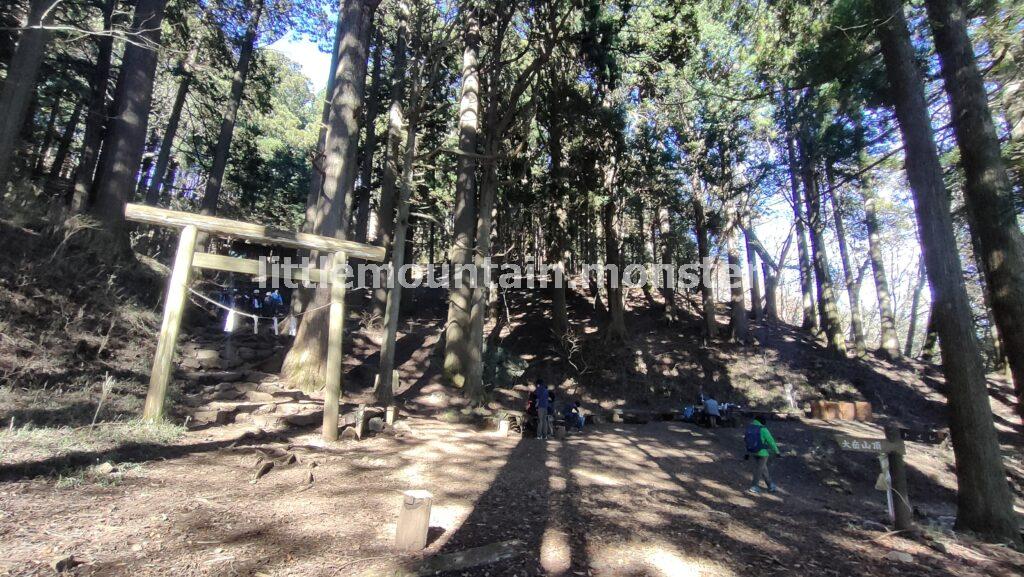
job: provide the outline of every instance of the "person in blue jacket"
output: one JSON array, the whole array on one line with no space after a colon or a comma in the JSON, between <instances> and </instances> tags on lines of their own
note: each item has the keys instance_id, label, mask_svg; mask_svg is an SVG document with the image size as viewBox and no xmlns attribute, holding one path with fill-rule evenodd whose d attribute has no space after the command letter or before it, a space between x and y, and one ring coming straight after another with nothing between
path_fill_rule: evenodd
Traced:
<instances>
[{"instance_id":1,"label":"person in blue jacket","mask_svg":"<svg viewBox=\"0 0 1024 577\"><path fill-rule=\"evenodd\" d=\"M546 439L551 434L550 423L548 417L551 401L547 387L543 379L538 379L535 390L538 422L537 425L537 439Z\"/></svg>"}]
</instances>

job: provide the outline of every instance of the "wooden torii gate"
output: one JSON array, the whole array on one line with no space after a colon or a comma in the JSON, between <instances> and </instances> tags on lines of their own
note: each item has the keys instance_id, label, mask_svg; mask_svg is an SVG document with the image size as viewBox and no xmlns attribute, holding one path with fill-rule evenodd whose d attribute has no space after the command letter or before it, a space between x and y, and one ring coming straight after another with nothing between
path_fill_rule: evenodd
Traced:
<instances>
[{"instance_id":1,"label":"wooden torii gate","mask_svg":"<svg viewBox=\"0 0 1024 577\"><path fill-rule=\"evenodd\" d=\"M125 216L129 221L181 229L178 245L166 296L161 328L154 358L143 416L144 421L151 422L163 420L166 395L172 372L172 362L193 268L220 270L256 276L260 271L260 261L194 252L199 231L213 235L242 239L260 244L281 246L325 253L332 256L331 270L301 269L294 271L295 279L330 283L329 334L322 438L332 441L338 439L338 423L342 373L342 356L345 286L346 278L334 275L343 269L349 255L373 262L382 262L385 257L385 248L317 235L287 231L250 223L157 208L145 205L126 204Z\"/></svg>"}]
</instances>

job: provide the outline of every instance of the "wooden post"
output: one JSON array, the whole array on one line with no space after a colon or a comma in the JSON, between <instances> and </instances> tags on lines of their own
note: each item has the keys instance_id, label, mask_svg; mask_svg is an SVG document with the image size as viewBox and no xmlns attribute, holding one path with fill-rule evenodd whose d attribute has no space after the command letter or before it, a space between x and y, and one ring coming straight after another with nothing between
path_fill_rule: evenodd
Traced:
<instances>
[{"instance_id":1,"label":"wooden post","mask_svg":"<svg viewBox=\"0 0 1024 577\"><path fill-rule=\"evenodd\" d=\"M391 405L386 408L385 419L385 423L389 426L393 426L396 420L397 414L397 406Z\"/></svg>"},{"instance_id":2,"label":"wooden post","mask_svg":"<svg viewBox=\"0 0 1024 577\"><path fill-rule=\"evenodd\" d=\"M888 453L889 470L892 482L892 490L894 491L895 529L899 531L909 531L913 529L912 510L909 503L908 486L906 474L906 468L902 452L893 450ZM894 425L887 425L885 428L886 440L894 444L902 446L902 439L899 427Z\"/></svg>"},{"instance_id":3,"label":"wooden post","mask_svg":"<svg viewBox=\"0 0 1024 577\"><path fill-rule=\"evenodd\" d=\"M355 429L357 439L361 440L364 434L366 422L365 421L365 412L366 404L360 404L356 410Z\"/></svg>"},{"instance_id":4,"label":"wooden post","mask_svg":"<svg viewBox=\"0 0 1024 577\"><path fill-rule=\"evenodd\" d=\"M345 252L337 252L333 254L331 277L328 346L326 368L326 382L324 400L324 411L322 437L325 441L336 441L338 437L339 404L342 386L342 367L343 345L345 284L346 280L341 272L346 262Z\"/></svg>"},{"instance_id":5,"label":"wooden post","mask_svg":"<svg viewBox=\"0 0 1024 577\"><path fill-rule=\"evenodd\" d=\"M168 385L171 377L173 358L187 295L198 231L195 226L185 226L181 232L167 291L161 329L158 340L151 373L148 391L144 407L143 418L144 422L156 422L164 419L164 407Z\"/></svg>"},{"instance_id":6,"label":"wooden post","mask_svg":"<svg viewBox=\"0 0 1024 577\"><path fill-rule=\"evenodd\" d=\"M432 494L424 490L405 491L396 531L395 544L397 550L407 552L416 552L425 548L428 535L430 515L432 504Z\"/></svg>"}]
</instances>

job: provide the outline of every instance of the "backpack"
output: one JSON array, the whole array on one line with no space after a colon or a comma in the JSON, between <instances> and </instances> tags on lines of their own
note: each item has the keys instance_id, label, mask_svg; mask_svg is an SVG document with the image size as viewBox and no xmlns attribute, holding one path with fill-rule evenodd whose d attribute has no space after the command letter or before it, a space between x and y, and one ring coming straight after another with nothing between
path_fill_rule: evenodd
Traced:
<instances>
[{"instance_id":1,"label":"backpack","mask_svg":"<svg viewBox=\"0 0 1024 577\"><path fill-rule=\"evenodd\" d=\"M762 426L752 424L747 427L744 437L747 453L757 453L764 449L761 433Z\"/></svg>"}]
</instances>

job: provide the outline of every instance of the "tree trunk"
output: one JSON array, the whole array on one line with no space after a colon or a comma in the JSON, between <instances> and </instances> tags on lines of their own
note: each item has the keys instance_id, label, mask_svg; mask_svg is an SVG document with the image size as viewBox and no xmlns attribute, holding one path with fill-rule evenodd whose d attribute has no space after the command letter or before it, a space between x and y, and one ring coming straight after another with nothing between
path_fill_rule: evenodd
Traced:
<instances>
[{"instance_id":1,"label":"tree trunk","mask_svg":"<svg viewBox=\"0 0 1024 577\"><path fill-rule=\"evenodd\" d=\"M79 98L76 103L68 122L65 124L64 129L58 144L54 159L47 176L47 182L51 182L59 180L64 172L64 167L67 163L67 159L85 106L85 101Z\"/></svg>"},{"instance_id":2,"label":"tree trunk","mask_svg":"<svg viewBox=\"0 0 1024 577\"><path fill-rule=\"evenodd\" d=\"M783 97L784 114L786 118L787 129L786 142L789 178L791 190L797 241L802 307L802 329L817 333L819 329L815 308L815 301L813 291L813 275L810 262L809 250L806 238L806 223L803 212L803 201L799 181L799 165L795 149L790 107L790 98L788 90L784 90Z\"/></svg>"},{"instance_id":3,"label":"tree trunk","mask_svg":"<svg viewBox=\"0 0 1024 577\"><path fill-rule=\"evenodd\" d=\"M703 330L705 341L709 343L717 337L717 325L714 296L710 282L710 273L711 259L706 217L703 202L697 197L698 193L695 188L694 197L692 202L695 215L695 228L700 265L699 269L700 277L699 283L701 296L703 323Z\"/></svg>"},{"instance_id":4,"label":"tree trunk","mask_svg":"<svg viewBox=\"0 0 1024 577\"><path fill-rule=\"evenodd\" d=\"M376 396L378 403L387 405L392 403L394 385L392 381L399 315L402 300L401 269L406 263L406 251L398 248L404 247L409 226L409 218L412 190L414 186L414 163L416 151L419 110L418 69L413 77L417 79L410 94L410 102L405 141L405 152L403 160L392 256L395 281L389 290L384 318L385 334L381 349Z\"/></svg>"},{"instance_id":5,"label":"tree trunk","mask_svg":"<svg viewBox=\"0 0 1024 577\"><path fill-rule=\"evenodd\" d=\"M54 97L50 112L44 129L43 136L35 153L35 163L31 173L34 175L41 175L44 171L46 162L55 134L57 121L60 114L64 91L60 91Z\"/></svg>"},{"instance_id":6,"label":"tree trunk","mask_svg":"<svg viewBox=\"0 0 1024 577\"><path fill-rule=\"evenodd\" d=\"M103 145L106 151L96 179L98 193L92 211L116 237L118 242L128 242L124 230L124 207L135 188L146 139L158 54L157 50L134 42L126 45L115 95L115 107ZM136 5L130 31L142 42L154 47L160 44L160 27L163 17L166 0L139 0Z\"/></svg>"},{"instance_id":7,"label":"tree trunk","mask_svg":"<svg viewBox=\"0 0 1024 577\"><path fill-rule=\"evenodd\" d=\"M391 84L391 97L385 155L376 225L376 243L387 250L386 258L390 261L395 219L394 215L399 181L399 167L402 157L403 124L404 120L403 105L406 82L408 22L409 14L408 4L402 2L396 12L397 20L396 40L392 51L394 60ZM373 290L371 309L372 317L383 317L386 308L387 292L380 287Z\"/></svg>"},{"instance_id":8,"label":"tree trunk","mask_svg":"<svg viewBox=\"0 0 1024 577\"><path fill-rule=\"evenodd\" d=\"M478 60L480 26L476 10L470 9L466 16L465 45L461 72L462 83L459 107L459 156L457 173L452 244L450 251L450 272L449 305L445 337L444 380L459 389L466 385L470 366L471 311L473 296L471 272L458 268L472 263L474 251L474 231L476 216L476 152L479 124L479 97L480 91Z\"/></svg>"},{"instance_id":9,"label":"tree trunk","mask_svg":"<svg viewBox=\"0 0 1024 577\"><path fill-rule=\"evenodd\" d=\"M844 281L849 299L851 323L851 331L855 347L855 356L862 357L866 352L866 346L860 304L858 274L851 262L847 240L844 219L843 203L840 190L836 187L833 171L830 164L826 163L826 173L830 191L836 235L836 240L839 248L844 277Z\"/></svg>"},{"instance_id":10,"label":"tree trunk","mask_svg":"<svg viewBox=\"0 0 1024 577\"><path fill-rule=\"evenodd\" d=\"M605 245L606 263L614 273L606 275L606 289L608 302L609 318L605 337L608 342L620 342L626 340L626 330L624 316L623 292L621 284L622 278L622 262L620 251L617 210L613 193L615 182L616 159L612 158L605 170L605 189L608 197L602 209L602 219Z\"/></svg>"},{"instance_id":11,"label":"tree trunk","mask_svg":"<svg viewBox=\"0 0 1024 577\"><path fill-rule=\"evenodd\" d=\"M255 51L260 19L264 7L263 0L257 0L240 46L239 57L232 80L229 98L222 119L217 142L213 155L213 163L207 179L205 190L201 205L201 215L216 215L224 174L226 169L238 111L241 105L252 58ZM200 245L205 244L199 240Z\"/></svg>"},{"instance_id":12,"label":"tree trunk","mask_svg":"<svg viewBox=\"0 0 1024 577\"><path fill-rule=\"evenodd\" d=\"M498 185L497 163L489 159L482 167L479 189L479 203L476 227L476 251L473 259L480 281L473 291L470 321L470 339L469 362L466 368L467 380L465 388L465 396L477 404L484 400L483 366L484 362L484 326L488 311L487 303L490 297L490 287L484 271L491 252L491 237L493 217ZM496 158L499 147L500 131L491 132L488 137L485 152L489 158ZM494 127L497 121L495 99L490 99L487 127Z\"/></svg>"},{"instance_id":13,"label":"tree trunk","mask_svg":"<svg viewBox=\"0 0 1024 577\"><path fill-rule=\"evenodd\" d=\"M373 173L373 164L376 153L377 143L376 123L380 105L382 57L383 49L381 35L379 31L374 34L376 47L374 51L371 72L371 85L363 125L365 133L360 168L359 185L356 191L355 206L355 216L352 236L358 242L366 243L367 238L370 202Z\"/></svg>"},{"instance_id":14,"label":"tree trunk","mask_svg":"<svg viewBox=\"0 0 1024 577\"><path fill-rule=\"evenodd\" d=\"M31 0L28 9L28 15L14 52L7 66L6 75L0 95L0 145L0 194L11 178L15 151L35 90L40 67L44 57L51 32L40 26L50 25L56 11L52 0Z\"/></svg>"},{"instance_id":15,"label":"tree trunk","mask_svg":"<svg viewBox=\"0 0 1024 577\"><path fill-rule=\"evenodd\" d=\"M845 356L846 350L845 338L839 317L824 238L824 222L822 218L820 191L815 173L814 156L812 152L809 132L805 123L803 137L798 139L807 213L811 243L811 254L815 276L818 298L819 321L825 332L827 349L836 355Z\"/></svg>"},{"instance_id":16,"label":"tree trunk","mask_svg":"<svg viewBox=\"0 0 1024 577\"><path fill-rule=\"evenodd\" d=\"M758 274L757 257L755 252L751 244L749 236L745 236L745 248L750 281L751 314L754 320L759 323L763 321L764 312L761 299L761 291ZM749 222L749 226L752 230L753 224Z\"/></svg>"},{"instance_id":17,"label":"tree trunk","mask_svg":"<svg viewBox=\"0 0 1024 577\"><path fill-rule=\"evenodd\" d=\"M118 0L107 0L104 6L103 17L103 30L108 33L97 38L97 58L90 79L91 88L82 145L73 178L73 185L67 200L70 213L79 213L86 209L96 171L98 155L107 124L107 95L112 61L113 39L109 33L112 29L112 15Z\"/></svg>"},{"instance_id":18,"label":"tree trunk","mask_svg":"<svg viewBox=\"0 0 1024 577\"><path fill-rule=\"evenodd\" d=\"M747 311L745 305L745 298L743 264L739 254L738 223L730 221L729 228L725 234L726 240L729 267L730 303L730 322L728 336L730 342L746 343L748 335Z\"/></svg>"},{"instance_id":19,"label":"tree trunk","mask_svg":"<svg viewBox=\"0 0 1024 577\"><path fill-rule=\"evenodd\" d=\"M675 272L674 262L675 258L676 240L671 221L671 214L667 206L662 206L658 211L658 230L662 243L662 264L671 266ZM663 287L662 292L665 301L664 318L667 323L672 324L679 322L679 314L676 302L676 274L672 273L665 275L660 281Z\"/></svg>"},{"instance_id":20,"label":"tree trunk","mask_svg":"<svg viewBox=\"0 0 1024 577\"><path fill-rule=\"evenodd\" d=\"M562 135L563 131L561 112L561 95L558 91L556 76L557 72L552 72L552 80L555 103L550 106L553 110L549 113L548 144L550 160L548 201L553 204L550 208L552 221L551 232L552 236L551 251L552 277L551 281L552 313L552 329L557 337L564 335L569 329L567 306L566 269L565 263L567 256L568 213L565 207L566 201L563 188L563 175L562 171L563 157Z\"/></svg>"},{"instance_id":21,"label":"tree trunk","mask_svg":"<svg viewBox=\"0 0 1024 577\"><path fill-rule=\"evenodd\" d=\"M324 183L324 161L327 131L331 110L331 105L335 91L335 81L340 55L340 44L343 33L342 22L339 18L335 26L335 37L323 104L321 114L320 127L316 149L312 161L311 176L307 196L305 214L302 231L310 233L317 218L316 213ZM301 312L301 307L305 298L293 298L293 313ZM304 293L309 291L299 291Z\"/></svg>"},{"instance_id":22,"label":"tree trunk","mask_svg":"<svg viewBox=\"0 0 1024 577\"><path fill-rule=\"evenodd\" d=\"M864 143L864 129L859 111L856 117L855 135L858 160L858 167L861 173L859 187L860 195L863 201L865 216L865 224L868 236L868 255L872 269L880 320L880 353L891 359L900 357L900 348L890 290L882 252L881 227L877 212L877 194L874 188L874 182L867 171L869 163L867 149Z\"/></svg>"},{"instance_id":23,"label":"tree trunk","mask_svg":"<svg viewBox=\"0 0 1024 577\"><path fill-rule=\"evenodd\" d=\"M362 105L365 86L369 33L378 4L377 0L344 0L338 13L340 42L341 49L335 71L327 133L325 138L324 177L310 232L324 236L345 238L357 166L356 159L359 129L359 110ZM319 286L315 290L307 313L303 316L293 344L284 361L281 374L292 384L306 391L311 391L322 387L326 382L325 372L327 352L328 316L325 306L330 302L330 286Z\"/></svg>"},{"instance_id":24,"label":"tree trunk","mask_svg":"<svg viewBox=\"0 0 1024 577\"><path fill-rule=\"evenodd\" d=\"M972 227L976 230L981 246L985 275L989 288L993 313L1013 376L1018 415L1024 419L1024 237L1017 222L1012 189L1001 154L1000 144L988 105L986 90L967 31L967 18L960 0L926 0L925 4L939 56L946 90L950 98L951 116L965 177L964 196Z\"/></svg>"},{"instance_id":25,"label":"tree trunk","mask_svg":"<svg viewBox=\"0 0 1024 577\"><path fill-rule=\"evenodd\" d=\"M880 41L893 101L904 145L906 171L914 197L920 238L932 295L932 319L943 346L942 359L950 417L950 428L955 457L958 486L957 527L1020 546L1021 540L992 415L982 362L973 324L949 208L949 198L942 179L942 172L929 118L922 75L914 60L914 52L900 0L873 0L878 22L875 29Z\"/></svg>"},{"instance_id":26,"label":"tree trunk","mask_svg":"<svg viewBox=\"0 0 1024 577\"><path fill-rule=\"evenodd\" d=\"M933 363L935 355L937 352L938 336L935 323L932 315L930 311L926 327L925 340L919 355L919 360L924 363L929 364Z\"/></svg>"},{"instance_id":27,"label":"tree trunk","mask_svg":"<svg viewBox=\"0 0 1024 577\"><path fill-rule=\"evenodd\" d=\"M919 266L919 270L917 274L917 280L912 294L910 310L909 324L905 346L904 355L908 357L912 357L912 352L916 337L917 325L921 298L926 282L926 277L925 262L922 256Z\"/></svg>"},{"instance_id":28,"label":"tree trunk","mask_svg":"<svg viewBox=\"0 0 1024 577\"><path fill-rule=\"evenodd\" d=\"M983 250L977 232L977 227L969 220L971 244L976 267L979 272L979 280L983 301L983 307L988 325L986 330L988 343L992 353L991 357L993 368L998 371L1006 372L1011 380L1013 375L1009 370L1008 362L1000 333L996 324L992 308L991 289L984 274Z\"/></svg>"},{"instance_id":29,"label":"tree trunk","mask_svg":"<svg viewBox=\"0 0 1024 577\"><path fill-rule=\"evenodd\" d=\"M150 186L147 189L145 196L145 203L154 206L158 203L165 176L170 163L173 146L183 109L193 78L193 69L197 53L198 45L193 45L178 67L180 78L174 101L164 134L160 144L160 149Z\"/></svg>"}]
</instances>

